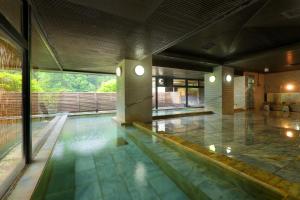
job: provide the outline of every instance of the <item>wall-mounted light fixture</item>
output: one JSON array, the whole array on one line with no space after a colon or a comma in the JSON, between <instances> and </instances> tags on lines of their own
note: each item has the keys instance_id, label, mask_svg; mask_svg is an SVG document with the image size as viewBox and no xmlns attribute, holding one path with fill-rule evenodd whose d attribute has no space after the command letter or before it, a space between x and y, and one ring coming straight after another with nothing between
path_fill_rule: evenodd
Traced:
<instances>
[{"instance_id":1,"label":"wall-mounted light fixture","mask_svg":"<svg viewBox=\"0 0 300 200\"><path fill-rule=\"evenodd\" d=\"M294 135L295 134L291 131L287 131L286 134L286 136L292 138Z\"/></svg>"},{"instance_id":2,"label":"wall-mounted light fixture","mask_svg":"<svg viewBox=\"0 0 300 200\"><path fill-rule=\"evenodd\" d=\"M265 73L268 73L269 72L269 68L267 67L265 67L264 70Z\"/></svg>"},{"instance_id":3,"label":"wall-mounted light fixture","mask_svg":"<svg viewBox=\"0 0 300 200\"><path fill-rule=\"evenodd\" d=\"M286 87L287 90L290 91L294 90L294 85L292 84L287 84Z\"/></svg>"},{"instance_id":4,"label":"wall-mounted light fixture","mask_svg":"<svg viewBox=\"0 0 300 200\"><path fill-rule=\"evenodd\" d=\"M213 144L209 146L209 149L210 151L214 151L215 153L216 149L216 148L214 144Z\"/></svg>"},{"instance_id":5,"label":"wall-mounted light fixture","mask_svg":"<svg viewBox=\"0 0 300 200\"><path fill-rule=\"evenodd\" d=\"M227 147L226 148L226 153L229 154L231 153L231 147L229 146Z\"/></svg>"},{"instance_id":6,"label":"wall-mounted light fixture","mask_svg":"<svg viewBox=\"0 0 300 200\"><path fill-rule=\"evenodd\" d=\"M209 82L213 83L214 81L215 83L216 77L213 75L211 75L209 78Z\"/></svg>"},{"instance_id":7,"label":"wall-mounted light fixture","mask_svg":"<svg viewBox=\"0 0 300 200\"><path fill-rule=\"evenodd\" d=\"M116 70L116 74L119 78L121 76L122 72L121 67L117 67Z\"/></svg>"},{"instance_id":8,"label":"wall-mounted light fixture","mask_svg":"<svg viewBox=\"0 0 300 200\"><path fill-rule=\"evenodd\" d=\"M141 65L137 65L135 68L135 72L138 76L142 76L144 73L144 67Z\"/></svg>"},{"instance_id":9,"label":"wall-mounted light fixture","mask_svg":"<svg viewBox=\"0 0 300 200\"><path fill-rule=\"evenodd\" d=\"M229 74L228 73L225 77L226 82L231 82L232 80L232 76Z\"/></svg>"}]
</instances>

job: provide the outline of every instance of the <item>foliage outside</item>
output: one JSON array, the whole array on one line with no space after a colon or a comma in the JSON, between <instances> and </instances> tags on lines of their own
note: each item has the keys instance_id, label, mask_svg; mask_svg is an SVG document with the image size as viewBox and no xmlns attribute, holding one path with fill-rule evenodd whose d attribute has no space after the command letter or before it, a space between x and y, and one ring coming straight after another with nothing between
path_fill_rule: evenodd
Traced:
<instances>
[{"instance_id":1,"label":"foliage outside","mask_svg":"<svg viewBox=\"0 0 300 200\"><path fill-rule=\"evenodd\" d=\"M32 92L116 92L116 78L112 75L95 75L72 73L64 73L46 72L36 71L32 73L31 84L31 88ZM0 90L9 91L21 92L22 86L22 79L20 71L0 71Z\"/></svg>"},{"instance_id":2,"label":"foliage outside","mask_svg":"<svg viewBox=\"0 0 300 200\"><path fill-rule=\"evenodd\" d=\"M100 87L97 91L100 92L116 92L117 88L116 83L116 79L113 79L106 81L102 83Z\"/></svg>"}]
</instances>

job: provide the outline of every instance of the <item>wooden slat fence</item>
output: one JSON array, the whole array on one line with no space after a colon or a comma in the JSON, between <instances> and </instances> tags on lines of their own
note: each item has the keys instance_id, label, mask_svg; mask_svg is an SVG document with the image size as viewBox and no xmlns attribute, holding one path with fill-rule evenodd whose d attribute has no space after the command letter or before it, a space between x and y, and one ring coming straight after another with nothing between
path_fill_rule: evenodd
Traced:
<instances>
[{"instance_id":1,"label":"wooden slat fence","mask_svg":"<svg viewBox=\"0 0 300 200\"><path fill-rule=\"evenodd\" d=\"M70 92L68 93L32 93L32 115L43 114L48 114L64 112L86 112L95 111L116 110L116 93L74 93ZM22 106L22 102L21 93L11 92L6 92L0 91L0 117L21 116Z\"/></svg>"},{"instance_id":2,"label":"wooden slat fence","mask_svg":"<svg viewBox=\"0 0 300 200\"><path fill-rule=\"evenodd\" d=\"M65 112L69 112L73 113L78 112L86 112L99 111L116 110L116 93L88 93L70 92L56 93L53 92L49 93L32 93L32 115L43 114L49 114ZM11 92L6 92L0 91L0 117L21 116L22 106L22 102L21 93ZM159 94L158 102L160 107L176 107L184 105L185 100L185 96L181 96L176 92L165 92ZM155 94L153 94L153 108L155 105Z\"/></svg>"}]
</instances>

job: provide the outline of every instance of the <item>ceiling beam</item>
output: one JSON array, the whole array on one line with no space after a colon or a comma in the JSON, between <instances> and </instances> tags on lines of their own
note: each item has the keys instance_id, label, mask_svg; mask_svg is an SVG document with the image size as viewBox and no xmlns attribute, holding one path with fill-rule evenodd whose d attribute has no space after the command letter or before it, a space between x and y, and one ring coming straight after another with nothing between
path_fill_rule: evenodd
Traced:
<instances>
[{"instance_id":1,"label":"ceiling beam","mask_svg":"<svg viewBox=\"0 0 300 200\"><path fill-rule=\"evenodd\" d=\"M166 51L156 55L157 56L164 57L167 59L175 60L185 62L197 64L205 64L218 65L222 65L223 63L220 59L206 55L202 55L196 54L198 55L193 55L189 54L166 50Z\"/></svg>"},{"instance_id":2,"label":"ceiling beam","mask_svg":"<svg viewBox=\"0 0 300 200\"><path fill-rule=\"evenodd\" d=\"M1 12L0 13L0 29L2 30L8 35L19 45L23 48L27 49L28 47L27 42L21 34L17 31Z\"/></svg>"},{"instance_id":3,"label":"ceiling beam","mask_svg":"<svg viewBox=\"0 0 300 200\"><path fill-rule=\"evenodd\" d=\"M36 29L39 35L43 42L43 43L47 49L60 71L63 71L63 67L54 48L50 45L46 32L44 30L42 23L40 22L40 18L41 18L38 12L38 10L35 5L32 1L33 0L29 0L29 2L32 8L33 18L33 20L37 26Z\"/></svg>"},{"instance_id":4,"label":"ceiling beam","mask_svg":"<svg viewBox=\"0 0 300 200\"><path fill-rule=\"evenodd\" d=\"M166 57L157 55L153 55L153 59L152 64L153 66L164 67L180 69L197 71L210 72L214 71L213 70L213 66L206 65L202 63L185 62L181 60L170 59L166 59Z\"/></svg>"},{"instance_id":5,"label":"ceiling beam","mask_svg":"<svg viewBox=\"0 0 300 200\"><path fill-rule=\"evenodd\" d=\"M224 60L224 65L228 65L241 61L245 61L260 58L267 56L273 55L277 53L281 53L286 51L290 51L298 49L300 49L300 42L295 42L297 43L293 43L281 46L275 48L269 49L253 52L248 53L244 54L236 55L232 57L226 58L225 62Z\"/></svg>"}]
</instances>

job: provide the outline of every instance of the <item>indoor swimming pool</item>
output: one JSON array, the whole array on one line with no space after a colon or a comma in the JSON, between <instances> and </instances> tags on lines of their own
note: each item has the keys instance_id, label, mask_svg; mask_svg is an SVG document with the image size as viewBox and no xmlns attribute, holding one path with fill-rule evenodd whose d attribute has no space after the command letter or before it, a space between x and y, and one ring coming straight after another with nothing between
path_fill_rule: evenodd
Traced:
<instances>
[{"instance_id":1,"label":"indoor swimming pool","mask_svg":"<svg viewBox=\"0 0 300 200\"><path fill-rule=\"evenodd\" d=\"M133 126L121 127L114 122L110 113L105 115L96 115L69 117L54 148L53 153L40 180L32 198L34 200L86 199L90 200L103 199L107 200L122 199L163 199L167 200L202 199L274 199L280 199L280 195L245 182L241 183L218 169L209 163L192 160L185 154L169 146L154 136L149 135Z\"/></svg>"}]
</instances>

